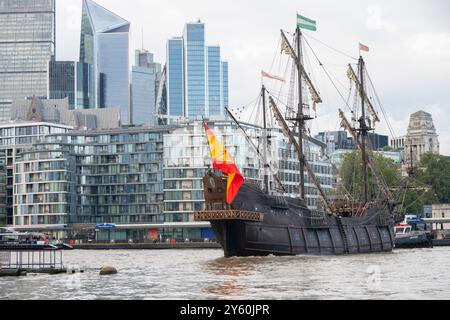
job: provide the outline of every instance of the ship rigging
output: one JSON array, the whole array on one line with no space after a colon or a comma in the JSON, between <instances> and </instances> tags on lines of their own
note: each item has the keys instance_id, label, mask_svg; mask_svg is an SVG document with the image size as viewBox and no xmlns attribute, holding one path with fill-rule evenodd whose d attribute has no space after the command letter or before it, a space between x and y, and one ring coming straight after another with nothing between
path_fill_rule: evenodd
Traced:
<instances>
[{"instance_id":1,"label":"ship rigging","mask_svg":"<svg viewBox=\"0 0 450 320\"><path fill-rule=\"evenodd\" d=\"M239 122L243 120L245 109L227 110L230 117L245 135L250 146L254 148L262 164L264 175L262 187L258 188L252 184L244 183L231 202L225 202L224 192L231 183L211 170L204 178L206 211L195 213L196 220L210 221L219 241L222 245L226 256L314 254L345 254L389 251L393 249L393 207L390 194L382 175L374 163L368 145L368 135L373 125L380 120L366 89L367 85L365 79L367 72L362 55L358 60L358 74L349 66L347 75L351 82L351 87L355 87L355 104L353 109L349 105L349 101L344 99L346 107L352 112L352 119L348 121L343 111L339 110L340 124L351 133L361 151L363 166L363 190L361 198L353 201L345 201L333 199L323 189L307 156L311 129L310 123L317 119L317 105L324 102L313 80L314 75L308 72L304 62L309 58L305 55L304 42L312 50L301 29L315 30L315 21L298 15L298 25L292 42L288 40L287 32L281 30L281 38L279 47L282 57L288 57L287 70L291 69L289 92L286 96L288 101L283 104L281 89L277 95L263 83L259 97L257 106L258 110L250 113L262 119L262 134L256 146L255 139L247 135ZM277 126L283 133L298 159L299 176L298 197L287 195L282 180L276 173L276 165L270 161L271 129ZM306 204L305 176L314 185L322 200L322 209L310 210ZM377 198L369 195L369 169L373 176L379 192ZM285 83L284 78L263 72L263 76ZM331 81L331 75L313 50L314 56ZM273 192L270 187L270 177L273 179L281 193ZM336 83L332 80L333 86L337 89Z\"/></svg>"}]
</instances>

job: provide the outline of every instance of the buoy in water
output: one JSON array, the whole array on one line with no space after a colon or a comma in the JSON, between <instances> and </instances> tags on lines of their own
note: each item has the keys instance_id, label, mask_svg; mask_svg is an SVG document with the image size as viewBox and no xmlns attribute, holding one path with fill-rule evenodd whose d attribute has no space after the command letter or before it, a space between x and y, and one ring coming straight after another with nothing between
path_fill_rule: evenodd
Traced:
<instances>
[{"instance_id":1,"label":"buoy in water","mask_svg":"<svg viewBox=\"0 0 450 320\"><path fill-rule=\"evenodd\" d=\"M113 275L118 273L117 269L116 269L113 267L107 266L105 266L100 269L100 275Z\"/></svg>"}]
</instances>

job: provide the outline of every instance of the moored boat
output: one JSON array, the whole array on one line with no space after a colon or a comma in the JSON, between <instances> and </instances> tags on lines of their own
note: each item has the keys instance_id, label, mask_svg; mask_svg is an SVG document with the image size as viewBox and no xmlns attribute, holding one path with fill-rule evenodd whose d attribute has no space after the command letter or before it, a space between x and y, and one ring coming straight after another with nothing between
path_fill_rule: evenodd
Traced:
<instances>
[{"instance_id":1,"label":"moored boat","mask_svg":"<svg viewBox=\"0 0 450 320\"><path fill-rule=\"evenodd\" d=\"M369 147L368 136L376 122L380 119L365 90L367 77L364 59L360 55L357 73L350 64L347 75L355 89L358 100L349 122L343 111L339 110L341 126L348 131L361 151L363 179L361 195L361 199L351 199L347 198L332 200L319 183L312 166L307 159L304 143L308 134L306 123L315 119L309 114L311 101L314 110L322 100L303 64L301 28L312 29L310 20L298 15L298 22L293 45L288 39L285 33L281 31L281 42L282 54L286 54L293 59L293 64L296 74L290 82L296 86L298 102L296 110L289 104L284 115L274 98L263 85L261 93L263 120L262 140L265 141L262 149L254 145L248 136L247 141L255 150L264 166L264 180L261 186L251 181L245 181L227 150L218 140L205 122L205 129L211 149L214 170L210 170L203 179L206 210L195 214L195 221L209 221L223 249L226 257L239 256L291 255L307 254L316 255L336 255L387 252L394 250L394 213L396 200L376 167ZM283 185L268 159L269 137L266 118L274 118L297 156L299 165L299 179L298 196L287 195ZM317 209L309 209L306 202L306 176L309 184L313 184L321 200L321 206ZM376 197L369 192L369 171L377 189ZM239 129L245 132L231 111L227 109L229 115ZM263 72L263 76L278 80L283 79ZM269 184L277 184L279 191L277 192L269 188ZM266 97L269 93L269 108L266 107ZM306 91L310 93L309 101L305 95Z\"/></svg>"}]
</instances>

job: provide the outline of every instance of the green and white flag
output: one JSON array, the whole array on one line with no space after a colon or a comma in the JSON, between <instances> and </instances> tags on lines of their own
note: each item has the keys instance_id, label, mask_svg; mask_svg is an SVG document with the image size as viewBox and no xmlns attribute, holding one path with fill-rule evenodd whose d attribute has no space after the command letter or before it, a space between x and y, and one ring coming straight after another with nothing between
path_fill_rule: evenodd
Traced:
<instances>
[{"instance_id":1,"label":"green and white flag","mask_svg":"<svg viewBox=\"0 0 450 320\"><path fill-rule=\"evenodd\" d=\"M316 21L312 20L301 15L297 14L297 24L299 28L313 31L317 31L317 25Z\"/></svg>"}]
</instances>

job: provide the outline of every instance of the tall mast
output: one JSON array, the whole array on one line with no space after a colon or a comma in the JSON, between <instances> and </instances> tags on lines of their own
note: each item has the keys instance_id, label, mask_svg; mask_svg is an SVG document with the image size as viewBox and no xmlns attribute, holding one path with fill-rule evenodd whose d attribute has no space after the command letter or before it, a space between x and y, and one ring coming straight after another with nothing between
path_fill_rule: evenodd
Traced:
<instances>
[{"instance_id":1,"label":"tall mast","mask_svg":"<svg viewBox=\"0 0 450 320\"><path fill-rule=\"evenodd\" d=\"M267 131L266 104L266 90L264 85L262 85L261 96L262 96L263 112L263 160L264 172L263 170L264 178L264 190L266 194L269 194L269 181L268 166L269 168L268 161L268 155L267 157L268 149L268 135Z\"/></svg>"},{"instance_id":2,"label":"tall mast","mask_svg":"<svg viewBox=\"0 0 450 320\"><path fill-rule=\"evenodd\" d=\"M299 98L298 108L297 119L299 134L300 155L301 159L304 159L303 136L304 132L304 122L305 120L303 110L303 103L302 80L303 68L301 59L302 55L301 48L301 35L302 37L301 31L299 27L297 27L297 54L298 64L297 62L298 70L298 87L299 93L298 100ZM299 190L301 199L305 199L305 188L304 165L304 161L300 161L300 186Z\"/></svg>"},{"instance_id":3,"label":"tall mast","mask_svg":"<svg viewBox=\"0 0 450 320\"><path fill-rule=\"evenodd\" d=\"M301 46L302 34L299 26L297 26L296 34L297 36L297 51L296 53L288 40L283 31L281 31L283 42L283 47L282 52L285 52L293 58L297 66L298 72L298 85L299 97L298 112L294 117L285 119L293 122L295 124L293 132L298 126L299 134L299 138L298 145L299 143L298 153L300 164L300 185L299 192L302 199L305 199L305 162L306 162L303 145L304 144L305 122L314 119L309 116L304 114L303 109L303 81L305 81L310 90L312 96L312 100L315 104L323 102L322 101L319 95L307 73L306 73L302 64L302 50Z\"/></svg>"},{"instance_id":4,"label":"tall mast","mask_svg":"<svg viewBox=\"0 0 450 320\"><path fill-rule=\"evenodd\" d=\"M364 61L361 55L359 60L360 78L360 86L361 106L362 110L360 122L360 129L362 144L361 143L362 159L363 166L364 186L364 191L363 198L365 204L369 201L368 188L368 179L367 156L367 149L366 151L367 139L368 133L370 130L366 123L365 96L366 98L364 87Z\"/></svg>"}]
</instances>

